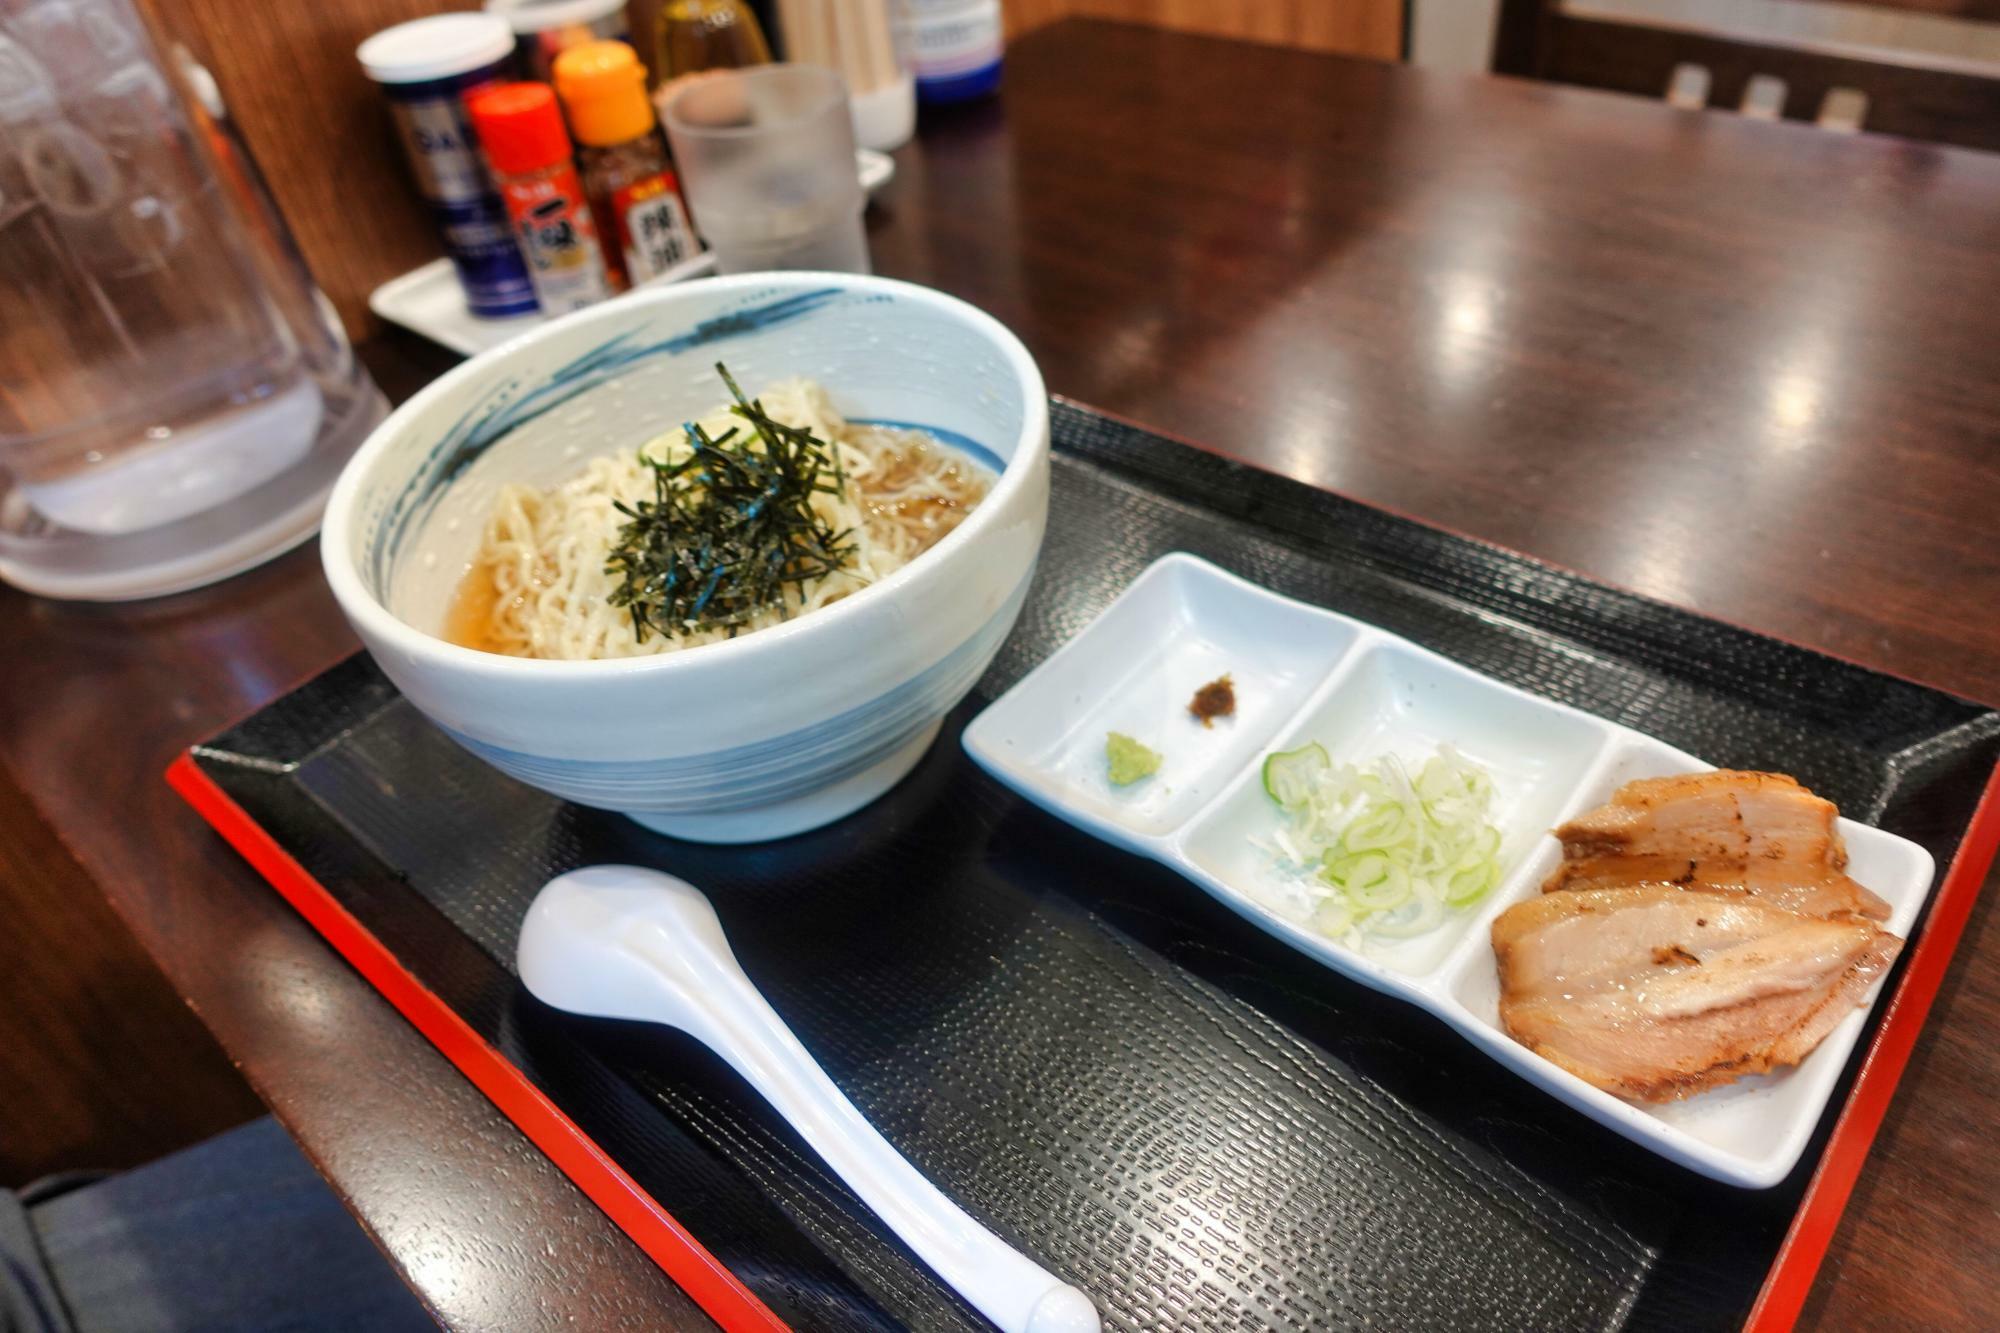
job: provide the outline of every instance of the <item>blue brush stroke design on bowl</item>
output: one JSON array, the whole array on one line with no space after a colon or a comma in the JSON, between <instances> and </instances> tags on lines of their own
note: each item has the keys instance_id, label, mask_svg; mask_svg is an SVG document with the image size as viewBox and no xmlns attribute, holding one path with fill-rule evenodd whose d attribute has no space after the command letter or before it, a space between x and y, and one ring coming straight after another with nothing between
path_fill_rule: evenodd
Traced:
<instances>
[{"instance_id":1,"label":"blue brush stroke design on bowl","mask_svg":"<svg viewBox=\"0 0 2000 1333\"><path fill-rule=\"evenodd\" d=\"M868 768L911 741L972 688L1018 616L1033 578L1033 566L1005 602L974 634L929 668L874 698L806 728L753 743L690 757L626 762L569 760L520 753L481 742L446 728L453 739L510 776L579 803L602 808L672 814L745 808L787 801Z\"/></svg>"},{"instance_id":2,"label":"blue brush stroke design on bowl","mask_svg":"<svg viewBox=\"0 0 2000 1333\"><path fill-rule=\"evenodd\" d=\"M965 434L938 426L911 421L869 417L857 417L849 419L852 425L921 432L965 455L996 476L1004 470L1005 462L989 448Z\"/></svg>"}]
</instances>

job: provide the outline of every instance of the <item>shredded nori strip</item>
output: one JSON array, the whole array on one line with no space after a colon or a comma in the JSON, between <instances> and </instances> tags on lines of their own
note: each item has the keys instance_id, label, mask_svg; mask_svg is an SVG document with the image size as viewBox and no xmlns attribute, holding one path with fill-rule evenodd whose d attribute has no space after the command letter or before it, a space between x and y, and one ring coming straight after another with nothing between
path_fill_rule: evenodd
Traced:
<instances>
[{"instance_id":1,"label":"shredded nori strip","mask_svg":"<svg viewBox=\"0 0 2000 1333\"><path fill-rule=\"evenodd\" d=\"M839 530L811 504L815 494L845 495L846 480L833 445L805 429L781 424L744 393L722 363L716 367L735 402L729 411L743 422L712 438L695 422L684 426L691 451L669 462L641 456L653 474L654 498L616 506L626 517L605 568L622 579L609 598L612 605L628 610L639 643L655 632L665 637L702 629L726 629L732 636L756 616L773 609L790 616L786 590L838 571L854 554L851 529Z\"/></svg>"}]
</instances>

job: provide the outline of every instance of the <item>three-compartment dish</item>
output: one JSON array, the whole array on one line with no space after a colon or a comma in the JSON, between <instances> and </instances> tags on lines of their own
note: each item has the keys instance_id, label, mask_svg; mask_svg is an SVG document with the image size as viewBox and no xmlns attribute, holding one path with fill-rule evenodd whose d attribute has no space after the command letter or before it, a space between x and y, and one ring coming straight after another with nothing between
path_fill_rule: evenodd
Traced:
<instances>
[{"instance_id":1,"label":"three-compartment dish","mask_svg":"<svg viewBox=\"0 0 2000 1333\"><path fill-rule=\"evenodd\" d=\"M1535 897L1565 856L1550 830L1604 804L1628 781L1708 770L1703 761L1645 735L1500 683L1365 623L1278 596L1185 554L1159 559L1090 625L980 715L964 732L966 751L993 775L1044 808L1124 848L1171 865L1249 921L1349 977L1429 1010L1485 1052L1580 1111L1670 1159L1729 1184L1765 1188L1785 1178L1804 1150L1867 1018L1865 1002L1827 1015L1831 1028L1794 1068L1749 1075L1685 1099L1640 1103L1612 1095L1514 1040L1504 1025L1491 927L1506 910ZM1388 754L1413 765L1445 746L1491 776L1498 876L1492 891L1416 935L1355 945L1320 930L1268 850L1286 815L1265 788L1265 760L1315 743L1333 762L1368 763ZM1838 820L1847 876L1886 903L1885 931L1907 936L1932 886L1934 860L1919 845L1852 820ZM1108 733L1154 738L1164 762L1142 782L1112 783L1104 755ZM1233 678L1237 706L1232 716L1204 726L1186 711L1190 693L1224 672Z\"/></svg>"}]
</instances>

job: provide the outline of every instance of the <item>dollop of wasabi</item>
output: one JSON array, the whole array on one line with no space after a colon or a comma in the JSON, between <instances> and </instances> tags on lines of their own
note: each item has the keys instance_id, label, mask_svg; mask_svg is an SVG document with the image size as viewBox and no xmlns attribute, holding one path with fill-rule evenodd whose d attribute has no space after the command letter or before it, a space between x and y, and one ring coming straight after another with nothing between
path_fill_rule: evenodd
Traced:
<instances>
[{"instance_id":1,"label":"dollop of wasabi","mask_svg":"<svg viewBox=\"0 0 2000 1333\"><path fill-rule=\"evenodd\" d=\"M1130 736L1116 732L1109 732L1105 747L1110 782L1117 786L1129 785L1156 773L1163 761L1160 754Z\"/></svg>"}]
</instances>

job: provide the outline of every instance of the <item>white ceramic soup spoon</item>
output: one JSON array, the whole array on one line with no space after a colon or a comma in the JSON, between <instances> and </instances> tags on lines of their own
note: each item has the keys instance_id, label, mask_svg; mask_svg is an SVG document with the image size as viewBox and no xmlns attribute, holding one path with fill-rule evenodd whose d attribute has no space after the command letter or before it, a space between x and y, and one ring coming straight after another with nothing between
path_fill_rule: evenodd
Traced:
<instances>
[{"instance_id":1,"label":"white ceramic soup spoon","mask_svg":"<svg viewBox=\"0 0 2000 1333\"><path fill-rule=\"evenodd\" d=\"M926 1264L1005 1333L1097 1333L1100 1323L1090 1298L1000 1240L939 1191L874 1129L830 1080L742 972L708 899L692 885L656 870L607 864L555 877L539 892L526 917L518 944L518 973L532 995L555 1008L591 1016L662 1023L692 1034L735 1068Z\"/></svg>"}]
</instances>

